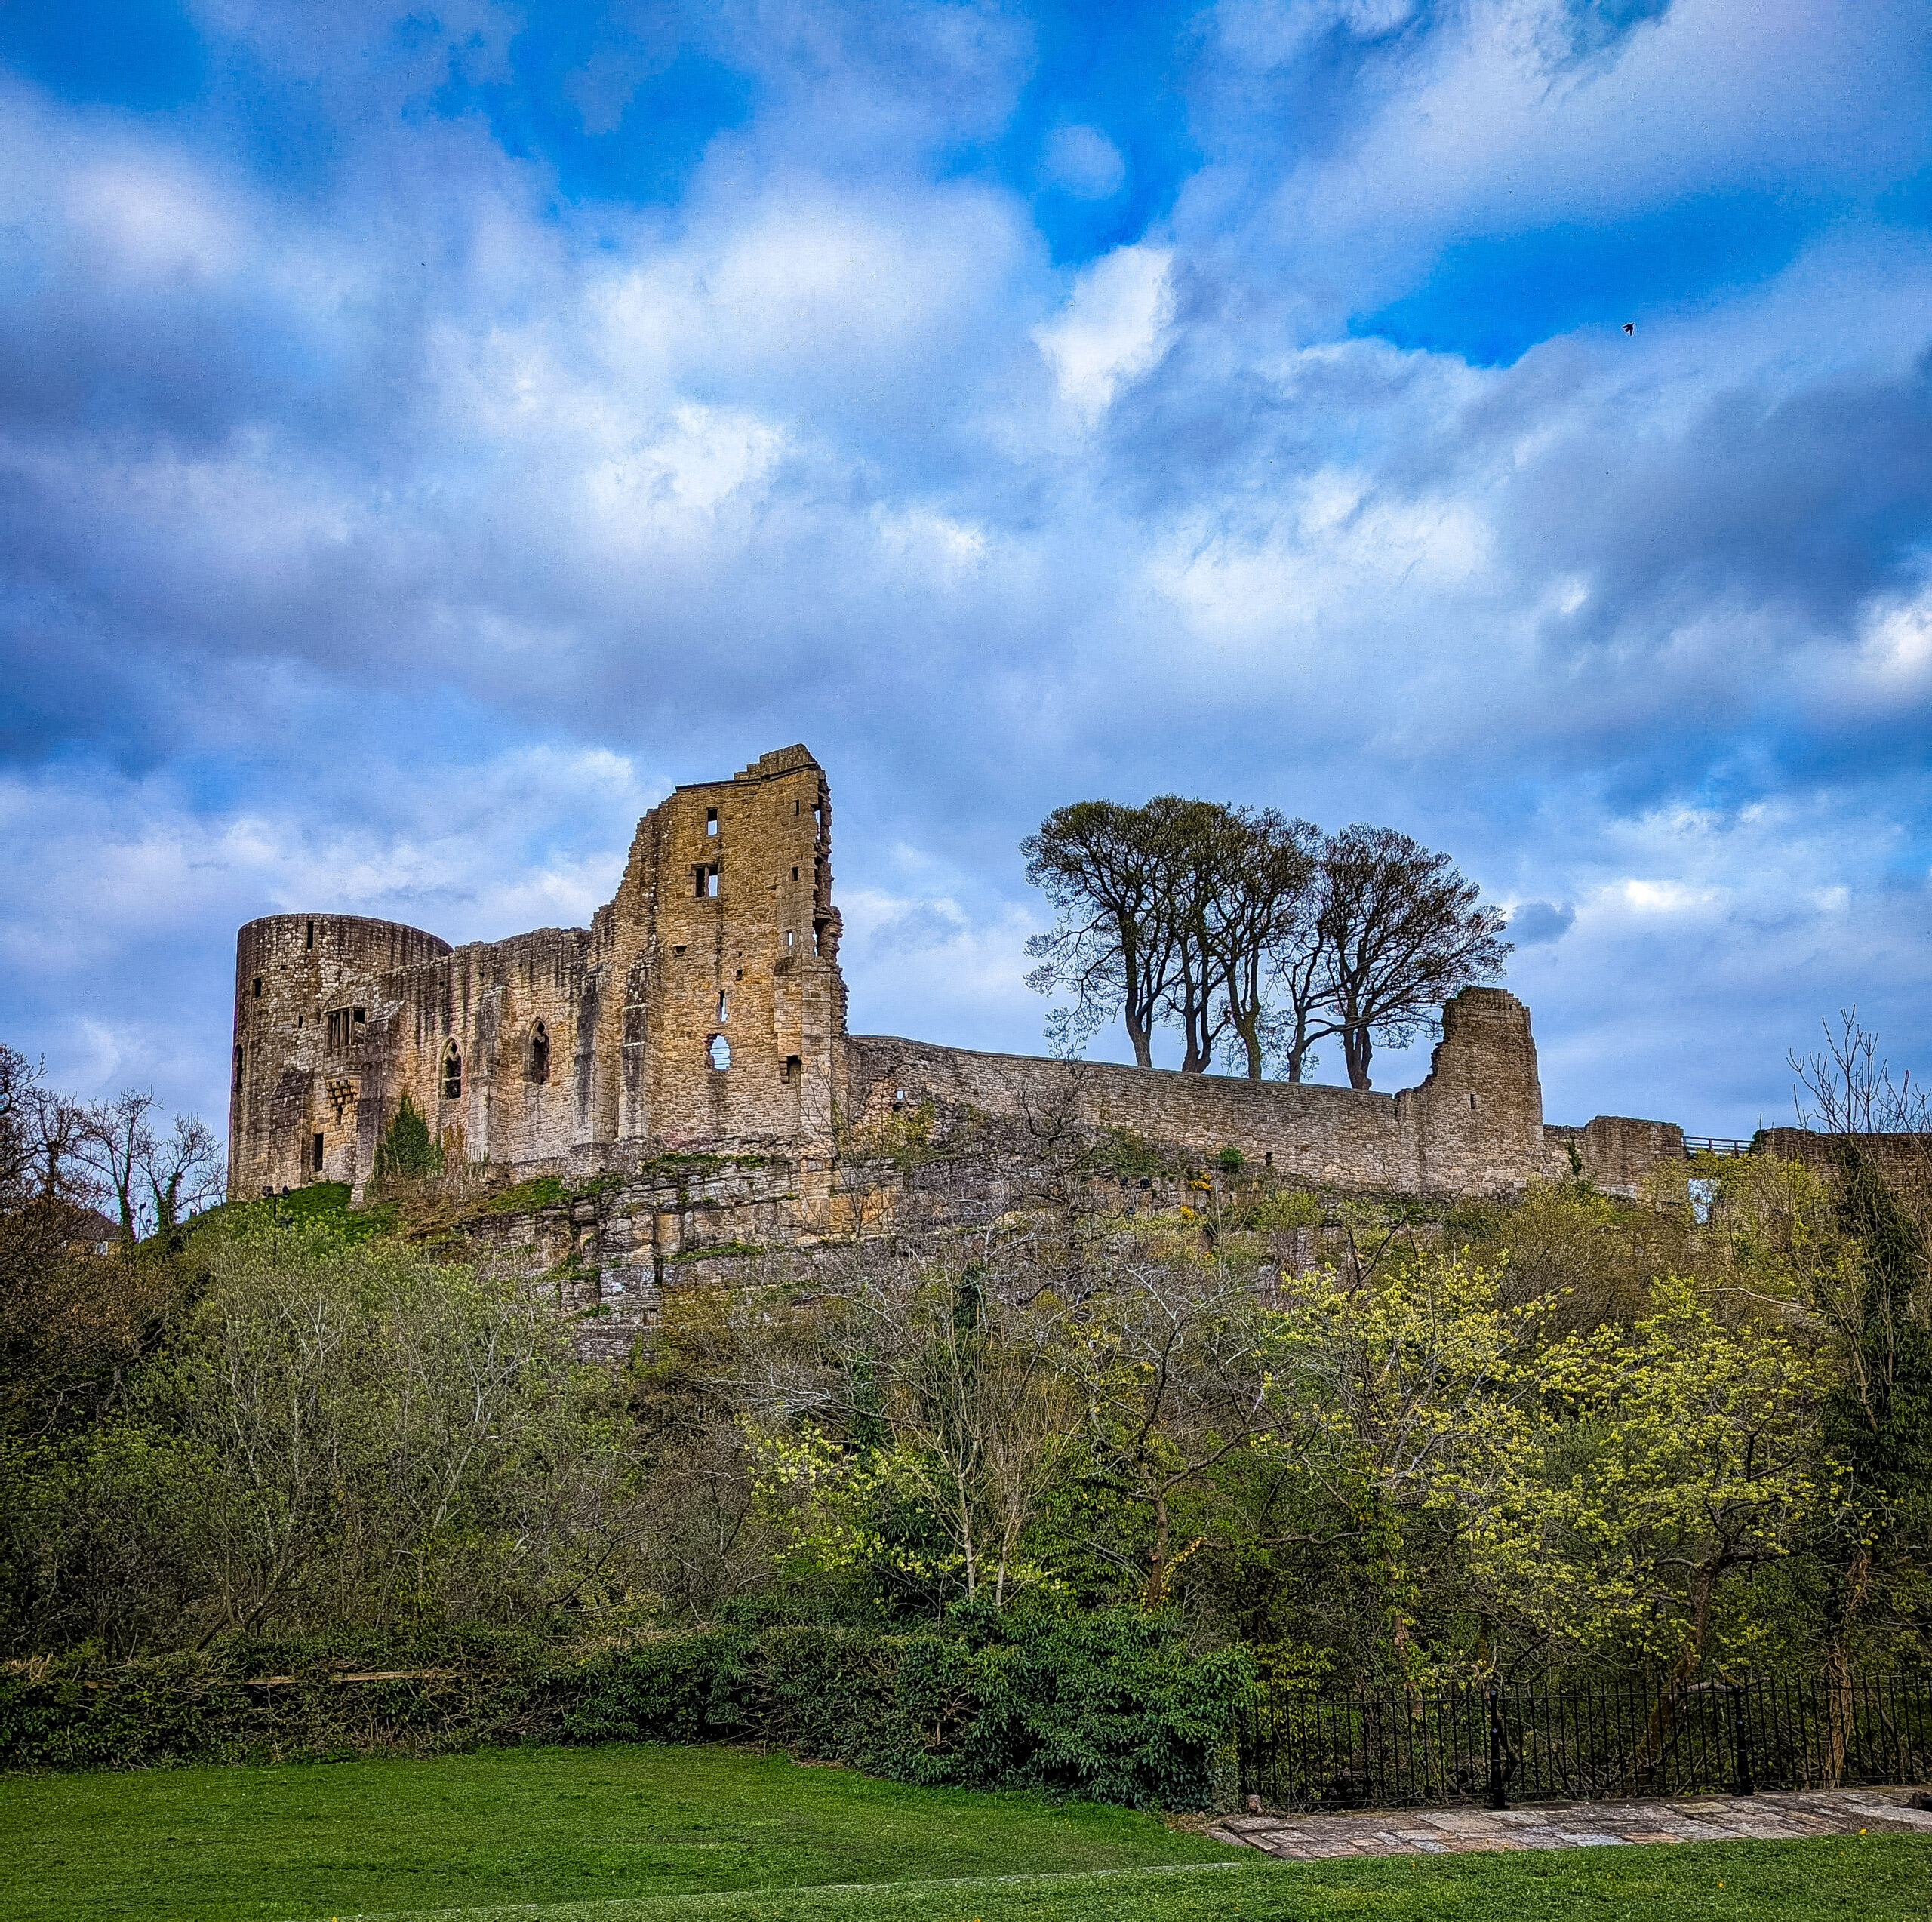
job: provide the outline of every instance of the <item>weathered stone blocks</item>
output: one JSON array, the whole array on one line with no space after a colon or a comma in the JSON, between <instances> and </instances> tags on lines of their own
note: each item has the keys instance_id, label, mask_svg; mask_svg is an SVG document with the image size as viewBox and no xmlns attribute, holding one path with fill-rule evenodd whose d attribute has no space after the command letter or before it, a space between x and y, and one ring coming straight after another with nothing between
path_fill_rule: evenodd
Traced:
<instances>
[{"instance_id":1,"label":"weathered stone blocks","mask_svg":"<svg viewBox=\"0 0 1932 1922\"><path fill-rule=\"evenodd\" d=\"M450 1157L488 1164L517 1179L610 1174L644 1182L638 1206L614 1270L663 1281L665 1265L697 1250L850 1233L885 1213L839 1176L842 1158L919 1104L1032 1123L1051 1112L1210 1156L1228 1147L1285 1176L1330 1188L1460 1195L1502 1194L1567 1167L1571 1139L1603 1185L1629 1189L1684 1142L1671 1124L1601 1118L1582 1130L1546 1130L1529 1011L1505 990L1469 987L1447 1004L1429 1077L1398 1094L979 1053L892 1038L848 1036L831 864L831 793L821 768L803 746L767 754L731 780L681 786L640 822L617 892L586 929L549 929L455 949L426 931L356 916L281 915L248 923L238 936L230 1187L238 1198L321 1178L367 1184L380 1139L407 1094ZM711 1189L692 1170L721 1155L734 1180ZM674 1163L685 1170L667 1207L659 1177ZM766 1171L752 1192L737 1178L753 1165Z\"/></svg>"}]
</instances>

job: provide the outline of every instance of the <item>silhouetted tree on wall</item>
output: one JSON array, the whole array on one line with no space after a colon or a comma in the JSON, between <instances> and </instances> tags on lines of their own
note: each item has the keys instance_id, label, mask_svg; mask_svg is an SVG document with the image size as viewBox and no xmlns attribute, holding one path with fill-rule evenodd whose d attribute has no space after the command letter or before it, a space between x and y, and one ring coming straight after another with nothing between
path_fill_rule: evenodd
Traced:
<instances>
[{"instance_id":1,"label":"silhouetted tree on wall","mask_svg":"<svg viewBox=\"0 0 1932 1922\"><path fill-rule=\"evenodd\" d=\"M1041 963L1026 977L1037 991L1070 994L1071 1005L1057 1012L1048 1029L1057 1050L1071 1052L1117 1012L1123 1018L1139 1066L1152 1066L1151 1035L1175 967L1176 942L1165 825L1153 806L1140 810L1104 801L1087 801L1057 810L1022 844L1029 883L1042 888L1058 912L1054 929L1028 941L1026 951Z\"/></svg>"},{"instance_id":2,"label":"silhouetted tree on wall","mask_svg":"<svg viewBox=\"0 0 1932 1922\"><path fill-rule=\"evenodd\" d=\"M1122 1016L1140 1066L1152 1066L1152 1031L1164 1022L1180 1029L1183 1072L1204 1072L1228 1047L1254 1079L1272 1050L1291 1081L1303 1079L1315 1041L1339 1034L1352 1085L1366 1089L1375 1043L1403 1044L1462 985L1495 977L1509 952L1503 919L1448 860L1393 829L1355 825L1326 838L1312 823L1266 811L1163 795L1138 808L1094 801L1058 810L1023 844L1029 881L1044 889L1059 912L1055 928L1027 944L1040 964L1026 978L1036 991L1071 995L1048 1020L1057 1051L1072 1052L1116 1013Z\"/></svg>"},{"instance_id":3,"label":"silhouetted tree on wall","mask_svg":"<svg viewBox=\"0 0 1932 1922\"><path fill-rule=\"evenodd\" d=\"M1433 852L1395 829L1354 824L1331 838L1322 857L1322 899L1318 920L1326 1001L1333 1008L1352 1087L1367 1089L1374 1041L1401 1046L1460 987L1500 975L1512 946L1501 938L1506 919L1499 910L1480 904L1478 887L1464 879L1445 854Z\"/></svg>"}]
</instances>

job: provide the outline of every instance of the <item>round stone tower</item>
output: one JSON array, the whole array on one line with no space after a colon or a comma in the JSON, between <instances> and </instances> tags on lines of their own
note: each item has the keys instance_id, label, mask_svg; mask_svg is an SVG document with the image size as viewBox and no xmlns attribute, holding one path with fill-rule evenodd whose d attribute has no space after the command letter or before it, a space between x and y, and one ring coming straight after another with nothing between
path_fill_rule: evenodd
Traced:
<instances>
[{"instance_id":1,"label":"round stone tower","mask_svg":"<svg viewBox=\"0 0 1932 1922\"><path fill-rule=\"evenodd\" d=\"M284 913L245 924L238 933L229 1146L229 1196L243 1199L321 1178L355 1182L356 1121L365 1037L386 976L450 955L450 945L426 931L387 921L355 916Z\"/></svg>"}]
</instances>

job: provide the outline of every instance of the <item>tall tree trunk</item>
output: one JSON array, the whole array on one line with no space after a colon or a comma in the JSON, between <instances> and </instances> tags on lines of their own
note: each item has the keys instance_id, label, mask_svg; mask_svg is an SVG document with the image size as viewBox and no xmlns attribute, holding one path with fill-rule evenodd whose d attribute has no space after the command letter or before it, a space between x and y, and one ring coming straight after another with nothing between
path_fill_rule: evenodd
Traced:
<instances>
[{"instance_id":1,"label":"tall tree trunk","mask_svg":"<svg viewBox=\"0 0 1932 1922\"><path fill-rule=\"evenodd\" d=\"M1847 1635L1863 1605L1872 1566L1869 1555L1860 1555L1847 1572L1844 1611L1835 1628L1828 1647L1826 1665L1828 1723L1825 1786L1836 1787L1841 1784L1855 1719Z\"/></svg>"},{"instance_id":2,"label":"tall tree trunk","mask_svg":"<svg viewBox=\"0 0 1932 1922\"><path fill-rule=\"evenodd\" d=\"M1344 1054L1351 1087L1359 1090L1367 1090L1371 1086L1369 1068L1372 1054L1372 1041L1366 1026L1351 1026L1343 1031Z\"/></svg>"},{"instance_id":3,"label":"tall tree trunk","mask_svg":"<svg viewBox=\"0 0 1932 1922\"><path fill-rule=\"evenodd\" d=\"M1155 1540L1143 1598L1143 1607L1149 1611L1159 1607L1165 1598L1168 1582L1170 1524L1164 1486L1157 1489L1155 1498Z\"/></svg>"}]
</instances>

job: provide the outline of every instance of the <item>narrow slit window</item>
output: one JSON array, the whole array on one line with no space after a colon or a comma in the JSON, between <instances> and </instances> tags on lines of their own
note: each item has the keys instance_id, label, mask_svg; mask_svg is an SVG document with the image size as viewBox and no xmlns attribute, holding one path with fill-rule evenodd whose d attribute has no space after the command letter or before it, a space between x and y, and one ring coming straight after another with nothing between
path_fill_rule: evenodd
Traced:
<instances>
[{"instance_id":1,"label":"narrow slit window","mask_svg":"<svg viewBox=\"0 0 1932 1922\"><path fill-rule=\"evenodd\" d=\"M453 1040L446 1049L443 1061L442 1092L444 1099L454 1100L460 1098L463 1089L463 1066L460 1050Z\"/></svg>"},{"instance_id":2,"label":"narrow slit window","mask_svg":"<svg viewBox=\"0 0 1932 1922\"><path fill-rule=\"evenodd\" d=\"M546 1084L549 1078L550 1043L546 1024L540 1019L533 1026L530 1044L528 1078L531 1083L540 1085Z\"/></svg>"},{"instance_id":3,"label":"narrow slit window","mask_svg":"<svg viewBox=\"0 0 1932 1922\"><path fill-rule=\"evenodd\" d=\"M325 1135L319 1131L314 1133L312 1139L312 1167L314 1172L319 1173L323 1171L325 1161Z\"/></svg>"},{"instance_id":4,"label":"narrow slit window","mask_svg":"<svg viewBox=\"0 0 1932 1922\"><path fill-rule=\"evenodd\" d=\"M305 949L312 952L315 946L315 921L311 918L306 923Z\"/></svg>"},{"instance_id":5,"label":"narrow slit window","mask_svg":"<svg viewBox=\"0 0 1932 1922\"><path fill-rule=\"evenodd\" d=\"M254 998L259 998L263 997L264 985L263 977L254 977L252 990Z\"/></svg>"},{"instance_id":6,"label":"narrow slit window","mask_svg":"<svg viewBox=\"0 0 1932 1922\"><path fill-rule=\"evenodd\" d=\"M243 1084L245 1058L243 1046L237 1044L233 1051L233 1087L238 1092Z\"/></svg>"},{"instance_id":7,"label":"narrow slit window","mask_svg":"<svg viewBox=\"0 0 1932 1922\"><path fill-rule=\"evenodd\" d=\"M795 930L787 929L785 932L785 944L788 951L795 947Z\"/></svg>"},{"instance_id":8,"label":"narrow slit window","mask_svg":"<svg viewBox=\"0 0 1932 1922\"><path fill-rule=\"evenodd\" d=\"M715 837L718 832L718 810L714 807L706 810L705 829L707 837Z\"/></svg>"},{"instance_id":9,"label":"narrow slit window","mask_svg":"<svg viewBox=\"0 0 1932 1922\"><path fill-rule=\"evenodd\" d=\"M718 995L716 1020L721 1024L728 1020L728 995L725 991L721 990Z\"/></svg>"},{"instance_id":10,"label":"narrow slit window","mask_svg":"<svg viewBox=\"0 0 1932 1922\"><path fill-rule=\"evenodd\" d=\"M799 867L795 863L791 869L791 879L793 883L796 883L799 878Z\"/></svg>"}]
</instances>

